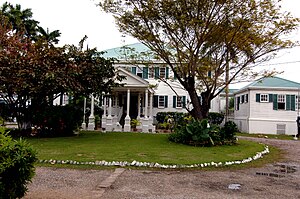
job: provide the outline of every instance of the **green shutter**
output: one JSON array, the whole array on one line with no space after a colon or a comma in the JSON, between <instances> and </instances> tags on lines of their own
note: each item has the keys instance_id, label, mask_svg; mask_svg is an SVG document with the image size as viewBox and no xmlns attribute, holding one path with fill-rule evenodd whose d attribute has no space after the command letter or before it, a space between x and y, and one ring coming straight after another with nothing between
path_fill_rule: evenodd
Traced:
<instances>
[{"instance_id":1,"label":"green shutter","mask_svg":"<svg viewBox=\"0 0 300 199\"><path fill-rule=\"evenodd\" d=\"M237 97L237 110L239 110L240 98L241 97Z\"/></svg>"},{"instance_id":2,"label":"green shutter","mask_svg":"<svg viewBox=\"0 0 300 199\"><path fill-rule=\"evenodd\" d=\"M277 94L273 94L273 110L278 110L278 105L277 98Z\"/></svg>"},{"instance_id":3,"label":"green shutter","mask_svg":"<svg viewBox=\"0 0 300 199\"><path fill-rule=\"evenodd\" d=\"M295 95L291 95L291 110L294 111L295 111L295 104L296 100Z\"/></svg>"},{"instance_id":4,"label":"green shutter","mask_svg":"<svg viewBox=\"0 0 300 199\"><path fill-rule=\"evenodd\" d=\"M165 96L165 108L169 107L168 106L168 96Z\"/></svg>"},{"instance_id":5,"label":"green shutter","mask_svg":"<svg viewBox=\"0 0 300 199\"><path fill-rule=\"evenodd\" d=\"M183 100L182 105L183 103L183 108L185 108L186 104L186 96L183 96L182 98Z\"/></svg>"},{"instance_id":6,"label":"green shutter","mask_svg":"<svg viewBox=\"0 0 300 199\"><path fill-rule=\"evenodd\" d=\"M269 94L269 102L273 102L273 94Z\"/></svg>"},{"instance_id":7,"label":"green shutter","mask_svg":"<svg viewBox=\"0 0 300 199\"><path fill-rule=\"evenodd\" d=\"M245 102L248 103L248 94L246 94L245 97Z\"/></svg>"},{"instance_id":8,"label":"green shutter","mask_svg":"<svg viewBox=\"0 0 300 199\"><path fill-rule=\"evenodd\" d=\"M136 75L136 67L131 67L131 70L132 74Z\"/></svg>"},{"instance_id":9,"label":"green shutter","mask_svg":"<svg viewBox=\"0 0 300 199\"><path fill-rule=\"evenodd\" d=\"M154 73L155 79L158 79L159 77L159 68L157 67L154 68Z\"/></svg>"},{"instance_id":10,"label":"green shutter","mask_svg":"<svg viewBox=\"0 0 300 199\"><path fill-rule=\"evenodd\" d=\"M153 107L158 107L158 97L159 96L155 95L153 97Z\"/></svg>"},{"instance_id":11,"label":"green shutter","mask_svg":"<svg viewBox=\"0 0 300 199\"><path fill-rule=\"evenodd\" d=\"M144 79L148 79L148 69L149 71L148 67L143 67L143 76L142 74L143 78Z\"/></svg>"},{"instance_id":12,"label":"green shutter","mask_svg":"<svg viewBox=\"0 0 300 199\"><path fill-rule=\"evenodd\" d=\"M286 95L286 110L291 110L291 95Z\"/></svg>"},{"instance_id":13,"label":"green shutter","mask_svg":"<svg viewBox=\"0 0 300 199\"><path fill-rule=\"evenodd\" d=\"M260 94L258 94L260 93L256 94L256 102L260 102Z\"/></svg>"},{"instance_id":14,"label":"green shutter","mask_svg":"<svg viewBox=\"0 0 300 199\"><path fill-rule=\"evenodd\" d=\"M169 67L166 67L166 77L164 78L168 79L169 77Z\"/></svg>"},{"instance_id":15,"label":"green shutter","mask_svg":"<svg viewBox=\"0 0 300 199\"><path fill-rule=\"evenodd\" d=\"M176 96L173 96L173 108L176 108Z\"/></svg>"}]
</instances>

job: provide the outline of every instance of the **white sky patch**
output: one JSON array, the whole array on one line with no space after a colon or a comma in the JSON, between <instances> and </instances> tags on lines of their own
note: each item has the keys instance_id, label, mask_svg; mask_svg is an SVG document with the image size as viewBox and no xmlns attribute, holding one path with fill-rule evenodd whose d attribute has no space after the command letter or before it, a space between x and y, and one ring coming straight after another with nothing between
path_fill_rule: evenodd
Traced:
<instances>
[{"instance_id":1,"label":"white sky patch","mask_svg":"<svg viewBox=\"0 0 300 199\"><path fill-rule=\"evenodd\" d=\"M115 24L112 16L103 12L95 5L100 1L94 0L15 0L9 0L7 1L13 4L20 4L22 9L31 8L33 12L33 18L41 23L40 24L44 29L49 28L49 31L60 30L61 34L59 45L70 44L77 45L80 40L86 35L88 36L87 43L90 48L95 47L99 50L103 50L121 46L127 44L138 42L137 40L131 37L122 37L122 36ZM265 67L275 68L279 71L285 71L279 77L285 78L293 81L300 82L300 47L294 47L296 48L286 50L279 53L278 57L268 63L264 63ZM281 4L284 11L291 12L293 16L300 17L300 0L282 0ZM300 33L298 29L289 37L294 40L300 40ZM238 84L232 87L240 87Z\"/></svg>"}]
</instances>

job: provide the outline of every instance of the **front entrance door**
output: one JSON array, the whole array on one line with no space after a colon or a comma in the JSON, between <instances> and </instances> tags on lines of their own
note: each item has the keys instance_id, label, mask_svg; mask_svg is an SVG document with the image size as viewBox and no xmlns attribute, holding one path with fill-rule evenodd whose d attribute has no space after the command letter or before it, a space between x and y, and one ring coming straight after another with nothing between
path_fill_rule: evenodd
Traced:
<instances>
[{"instance_id":1,"label":"front entrance door","mask_svg":"<svg viewBox=\"0 0 300 199\"><path fill-rule=\"evenodd\" d=\"M137 95L133 95L131 96L130 97L130 108L129 115L131 119L136 119L138 115L138 97Z\"/></svg>"}]
</instances>

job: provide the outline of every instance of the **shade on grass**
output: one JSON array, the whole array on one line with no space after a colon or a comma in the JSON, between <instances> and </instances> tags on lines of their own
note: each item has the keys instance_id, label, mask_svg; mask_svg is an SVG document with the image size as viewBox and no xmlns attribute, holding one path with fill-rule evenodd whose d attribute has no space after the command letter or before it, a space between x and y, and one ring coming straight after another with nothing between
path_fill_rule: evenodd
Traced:
<instances>
[{"instance_id":1,"label":"shade on grass","mask_svg":"<svg viewBox=\"0 0 300 199\"><path fill-rule=\"evenodd\" d=\"M167 140L167 134L153 134L131 133L110 133L88 132L84 132L74 137L44 138L33 138L28 140L34 147L37 150L39 159L71 160L80 161L95 161L99 160L114 161L127 161L129 162L135 160L143 162L156 162L164 164L191 164L209 162L221 162L237 160L241 160L248 157L252 157L257 152L264 150L264 146L254 142L240 140L238 145L232 146L202 147L196 147L173 143Z\"/></svg>"}]
</instances>

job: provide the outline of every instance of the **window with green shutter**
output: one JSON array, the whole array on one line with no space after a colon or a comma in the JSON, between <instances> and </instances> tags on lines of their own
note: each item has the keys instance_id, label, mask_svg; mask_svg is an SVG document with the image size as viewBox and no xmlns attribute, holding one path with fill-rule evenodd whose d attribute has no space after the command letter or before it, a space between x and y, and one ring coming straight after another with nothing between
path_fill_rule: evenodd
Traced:
<instances>
[{"instance_id":1,"label":"window with green shutter","mask_svg":"<svg viewBox=\"0 0 300 199\"><path fill-rule=\"evenodd\" d=\"M169 107L168 106L168 96L164 96L165 98L165 108Z\"/></svg>"},{"instance_id":2,"label":"window with green shutter","mask_svg":"<svg viewBox=\"0 0 300 199\"><path fill-rule=\"evenodd\" d=\"M256 102L260 102L260 94L258 92L256 95Z\"/></svg>"},{"instance_id":3,"label":"window with green shutter","mask_svg":"<svg viewBox=\"0 0 300 199\"><path fill-rule=\"evenodd\" d=\"M137 68L135 67L131 67L131 70L132 74L136 75L136 72Z\"/></svg>"},{"instance_id":4,"label":"window with green shutter","mask_svg":"<svg viewBox=\"0 0 300 199\"><path fill-rule=\"evenodd\" d=\"M144 79L148 79L149 78L148 75L149 68L147 67L143 67L143 73L142 78Z\"/></svg>"},{"instance_id":5,"label":"window with green shutter","mask_svg":"<svg viewBox=\"0 0 300 199\"><path fill-rule=\"evenodd\" d=\"M153 97L153 107L157 108L158 106L158 97L159 96L155 95Z\"/></svg>"},{"instance_id":6,"label":"window with green shutter","mask_svg":"<svg viewBox=\"0 0 300 199\"><path fill-rule=\"evenodd\" d=\"M166 69L165 78L168 79L169 77L169 67L166 67Z\"/></svg>"},{"instance_id":7,"label":"window with green shutter","mask_svg":"<svg viewBox=\"0 0 300 199\"><path fill-rule=\"evenodd\" d=\"M296 110L296 102L295 104L296 100L296 96L295 95L291 95L291 110L294 111Z\"/></svg>"},{"instance_id":8,"label":"window with green shutter","mask_svg":"<svg viewBox=\"0 0 300 199\"><path fill-rule=\"evenodd\" d=\"M158 79L159 77L159 69L160 68L156 67L154 69L154 75L155 79Z\"/></svg>"},{"instance_id":9,"label":"window with green shutter","mask_svg":"<svg viewBox=\"0 0 300 199\"><path fill-rule=\"evenodd\" d=\"M176 108L177 101L177 97L175 96L173 96L173 108Z\"/></svg>"},{"instance_id":10,"label":"window with green shutter","mask_svg":"<svg viewBox=\"0 0 300 199\"><path fill-rule=\"evenodd\" d=\"M277 94L273 94L273 110L278 110L277 96Z\"/></svg>"}]
</instances>

